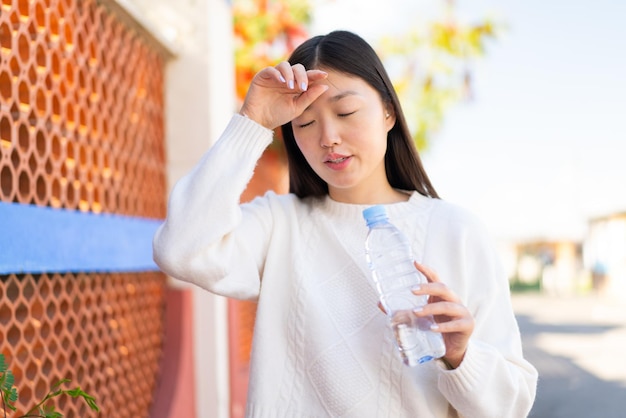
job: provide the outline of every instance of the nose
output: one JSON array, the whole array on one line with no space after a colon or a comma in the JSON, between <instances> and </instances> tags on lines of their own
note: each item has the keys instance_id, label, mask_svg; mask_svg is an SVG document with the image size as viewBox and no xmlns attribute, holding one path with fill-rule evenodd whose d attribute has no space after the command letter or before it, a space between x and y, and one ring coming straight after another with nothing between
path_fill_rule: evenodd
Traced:
<instances>
[{"instance_id":1,"label":"nose","mask_svg":"<svg viewBox=\"0 0 626 418\"><path fill-rule=\"evenodd\" d=\"M326 122L322 124L322 128L320 140L320 146L323 148L327 148L329 149L337 145L341 144L340 135L331 122Z\"/></svg>"}]
</instances>

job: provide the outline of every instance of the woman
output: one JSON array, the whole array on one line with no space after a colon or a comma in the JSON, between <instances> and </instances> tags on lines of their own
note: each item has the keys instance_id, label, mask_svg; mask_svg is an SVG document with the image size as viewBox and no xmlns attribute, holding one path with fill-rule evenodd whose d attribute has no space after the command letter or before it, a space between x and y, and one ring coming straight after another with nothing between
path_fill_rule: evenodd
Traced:
<instances>
[{"instance_id":1,"label":"woman","mask_svg":"<svg viewBox=\"0 0 626 418\"><path fill-rule=\"evenodd\" d=\"M351 32L337 31L305 41L286 62L261 70L254 78L241 109L193 171L177 183L170 198L167 219L154 236L154 258L165 273L224 296L258 301L252 352L247 417L522 417L528 414L535 396L537 372L523 357L518 327L511 307L508 283L482 225L465 211L439 199L424 170L408 130L395 91L377 55L365 41ZM446 344L446 353L441 361L432 361L412 368L402 365L386 318L377 307L377 295L364 258L365 225L361 210L373 204L385 204L392 221L411 236L417 267L430 281L414 291L415 295L429 295L429 303L415 316L434 315ZM290 193L286 195L267 194L245 205L238 202L261 154L272 140L272 129L281 125L289 161Z\"/></svg>"}]
</instances>

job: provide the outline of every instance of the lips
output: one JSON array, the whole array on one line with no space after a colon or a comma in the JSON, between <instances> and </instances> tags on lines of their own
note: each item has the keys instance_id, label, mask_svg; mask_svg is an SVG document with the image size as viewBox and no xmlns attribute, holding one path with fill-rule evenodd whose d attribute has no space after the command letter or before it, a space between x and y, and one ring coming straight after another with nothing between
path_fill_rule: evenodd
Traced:
<instances>
[{"instance_id":1,"label":"lips","mask_svg":"<svg viewBox=\"0 0 626 418\"><path fill-rule=\"evenodd\" d=\"M326 163L331 163L335 164L340 163L350 158L350 156L338 154L329 154L324 161Z\"/></svg>"},{"instance_id":2,"label":"lips","mask_svg":"<svg viewBox=\"0 0 626 418\"><path fill-rule=\"evenodd\" d=\"M333 170L342 170L348 166L353 156L349 155L345 155L337 154L333 153L328 155L324 160L324 164L328 167Z\"/></svg>"}]
</instances>

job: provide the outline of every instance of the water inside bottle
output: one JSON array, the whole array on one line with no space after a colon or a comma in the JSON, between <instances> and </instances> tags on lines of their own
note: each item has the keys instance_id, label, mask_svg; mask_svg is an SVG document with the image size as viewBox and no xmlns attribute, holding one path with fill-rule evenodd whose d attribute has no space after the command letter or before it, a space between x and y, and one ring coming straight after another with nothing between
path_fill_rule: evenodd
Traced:
<instances>
[{"instance_id":1,"label":"water inside bottle","mask_svg":"<svg viewBox=\"0 0 626 418\"><path fill-rule=\"evenodd\" d=\"M438 342L440 335L430 330L430 326L434 323L432 318L418 318L409 310L395 311L391 317L391 326L394 333L395 339L403 361L407 366L414 366L442 356L446 353L436 348L442 346Z\"/></svg>"}]
</instances>

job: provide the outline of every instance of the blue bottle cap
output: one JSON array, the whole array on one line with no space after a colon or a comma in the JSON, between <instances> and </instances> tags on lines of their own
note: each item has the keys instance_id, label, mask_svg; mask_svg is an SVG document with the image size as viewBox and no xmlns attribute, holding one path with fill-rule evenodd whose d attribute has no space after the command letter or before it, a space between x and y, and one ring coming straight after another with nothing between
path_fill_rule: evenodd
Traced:
<instances>
[{"instance_id":1,"label":"blue bottle cap","mask_svg":"<svg viewBox=\"0 0 626 418\"><path fill-rule=\"evenodd\" d=\"M370 226L374 224L388 219L386 208L382 205L375 205L363 210L363 216L366 221L368 226Z\"/></svg>"}]
</instances>

